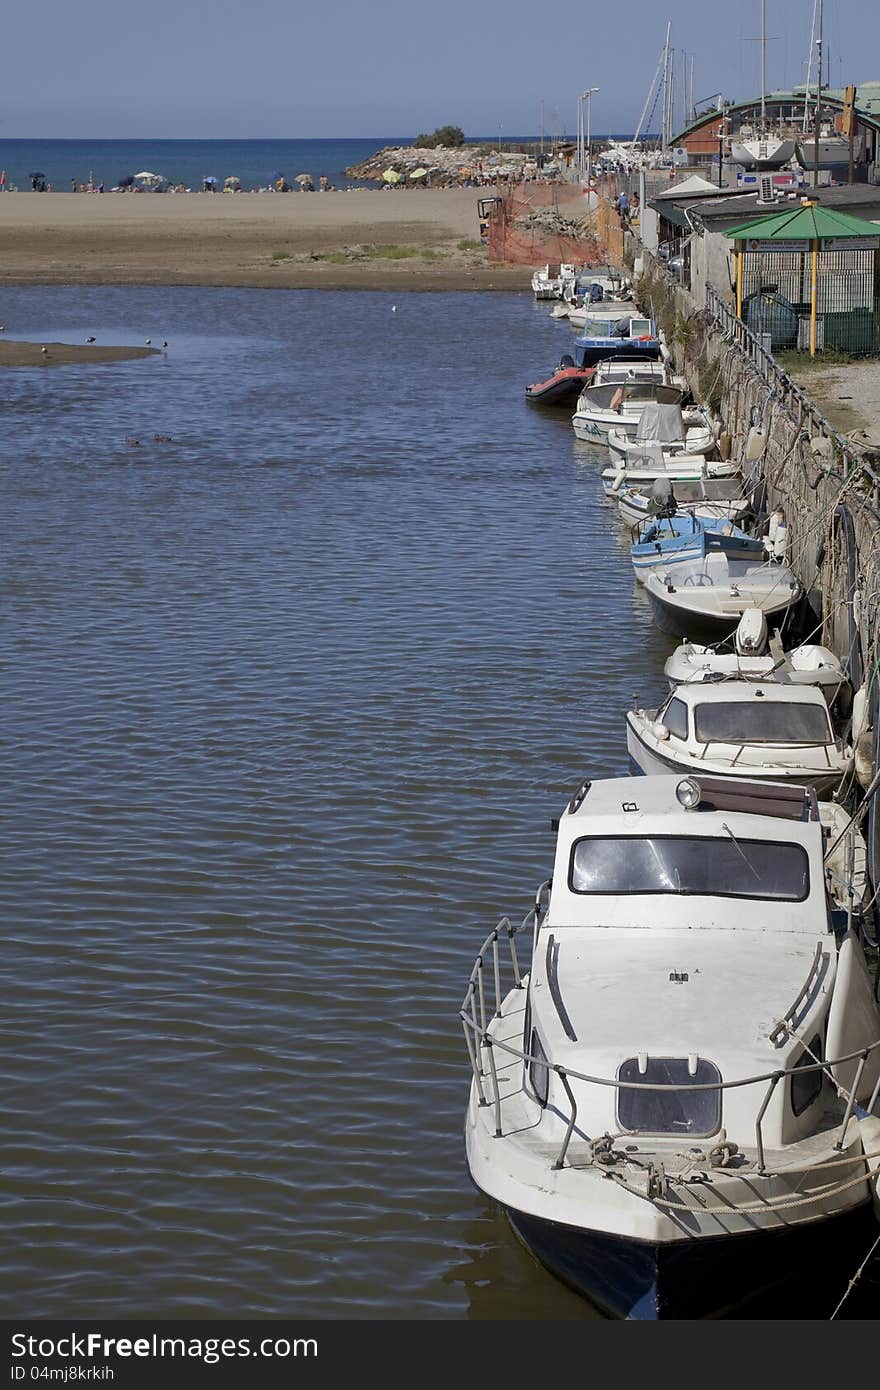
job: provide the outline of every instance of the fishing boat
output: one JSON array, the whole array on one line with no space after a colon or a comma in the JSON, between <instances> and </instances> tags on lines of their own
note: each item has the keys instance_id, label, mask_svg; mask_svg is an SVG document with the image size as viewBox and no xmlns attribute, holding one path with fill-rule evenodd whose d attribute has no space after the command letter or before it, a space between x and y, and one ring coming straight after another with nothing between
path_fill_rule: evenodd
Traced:
<instances>
[{"instance_id":1,"label":"fishing boat","mask_svg":"<svg viewBox=\"0 0 880 1390\"><path fill-rule=\"evenodd\" d=\"M666 462L680 462L696 456L703 457L714 449L716 441L715 431L704 406L687 406L687 420L680 405L656 402L644 406L637 421L634 435L630 433L631 421L623 427L615 426L609 429L607 439L611 464L624 470L638 470L643 460L647 458L652 463L660 456ZM655 444L661 445L660 454L651 448Z\"/></svg>"},{"instance_id":2,"label":"fishing boat","mask_svg":"<svg viewBox=\"0 0 880 1390\"><path fill-rule=\"evenodd\" d=\"M763 540L752 537L729 521L698 518L692 514L659 516L646 524L631 548L631 559L636 579L643 584L646 573L662 565L672 574L678 566L704 560L711 553L722 553L730 559L761 559L764 554Z\"/></svg>"},{"instance_id":3,"label":"fishing boat","mask_svg":"<svg viewBox=\"0 0 880 1390\"><path fill-rule=\"evenodd\" d=\"M655 321L650 318L630 312L625 311L614 321L598 315L590 316L586 321L576 344L587 352L586 363L590 365L613 356L625 355L638 358L658 359L661 346Z\"/></svg>"},{"instance_id":4,"label":"fishing boat","mask_svg":"<svg viewBox=\"0 0 880 1390\"><path fill-rule=\"evenodd\" d=\"M742 477L737 471L726 477L700 477L696 479L667 479L670 503L678 510L692 513L698 517L737 521L751 513L752 505ZM633 529L642 527L656 509L656 501L653 494L653 482L626 483L611 494L617 502L622 520Z\"/></svg>"},{"instance_id":5,"label":"fishing boat","mask_svg":"<svg viewBox=\"0 0 880 1390\"><path fill-rule=\"evenodd\" d=\"M595 375L579 396L571 424L577 437L588 442L607 443L608 433L613 428L635 436L644 409L651 404L666 404L682 407L687 388L675 380L666 365L660 362L647 362L641 365L630 358L611 359L597 363ZM686 428L704 425L704 418L699 412L688 407L681 412ZM587 366L589 359L588 349L582 349L582 359ZM576 350L582 346L582 340L576 340Z\"/></svg>"},{"instance_id":6,"label":"fishing boat","mask_svg":"<svg viewBox=\"0 0 880 1390\"><path fill-rule=\"evenodd\" d=\"M547 379L526 386L525 395L527 400L535 404L558 406L569 406L576 401L581 392L594 375L594 368L576 365L574 357L570 354L564 354L555 370Z\"/></svg>"},{"instance_id":7,"label":"fishing boat","mask_svg":"<svg viewBox=\"0 0 880 1390\"><path fill-rule=\"evenodd\" d=\"M843 1288L876 1233L869 1161L880 1071L880 1016L859 935L850 925L837 930L829 912L824 835L814 794L802 787L668 775L582 783L559 819L554 871L520 926L503 919L479 949L460 1011L472 1073L465 1129L467 1165L475 1184L505 1212L519 1238L550 1271L611 1316L642 1320L781 1315L787 1297L801 1317L827 1311L829 1289Z\"/></svg>"},{"instance_id":8,"label":"fishing boat","mask_svg":"<svg viewBox=\"0 0 880 1390\"><path fill-rule=\"evenodd\" d=\"M831 793L852 765L853 752L835 736L825 698L817 686L778 682L770 678L731 676L712 683L679 683L658 709L634 708L626 714L628 752L632 771L646 775L670 771L722 776L738 779L756 778L814 787L818 793Z\"/></svg>"},{"instance_id":9,"label":"fishing boat","mask_svg":"<svg viewBox=\"0 0 880 1390\"><path fill-rule=\"evenodd\" d=\"M757 607L770 619L784 620L802 597L802 588L794 573L786 566L769 561L763 564L728 560L727 556L717 553L672 571L661 566L645 576L645 586L658 626L671 635L710 642L731 637L745 609Z\"/></svg>"}]
</instances>

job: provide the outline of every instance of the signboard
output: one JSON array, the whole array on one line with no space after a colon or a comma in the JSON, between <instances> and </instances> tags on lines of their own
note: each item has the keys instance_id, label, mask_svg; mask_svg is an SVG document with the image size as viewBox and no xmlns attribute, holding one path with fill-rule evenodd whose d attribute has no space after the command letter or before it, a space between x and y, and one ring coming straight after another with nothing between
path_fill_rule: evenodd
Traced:
<instances>
[{"instance_id":1,"label":"signboard","mask_svg":"<svg viewBox=\"0 0 880 1390\"><path fill-rule=\"evenodd\" d=\"M873 250L880 249L880 234L876 237L855 237L821 238L821 249L827 251L848 250L852 251Z\"/></svg>"},{"instance_id":2,"label":"signboard","mask_svg":"<svg viewBox=\"0 0 880 1390\"><path fill-rule=\"evenodd\" d=\"M750 252L791 252L798 253L810 251L812 243L808 239L793 241L781 241L750 239L745 242L745 249Z\"/></svg>"},{"instance_id":3,"label":"signboard","mask_svg":"<svg viewBox=\"0 0 880 1390\"><path fill-rule=\"evenodd\" d=\"M844 106L841 124L841 130L844 135L849 136L855 134L855 117L854 113L856 90L856 86L850 85L845 88L844 99Z\"/></svg>"}]
</instances>

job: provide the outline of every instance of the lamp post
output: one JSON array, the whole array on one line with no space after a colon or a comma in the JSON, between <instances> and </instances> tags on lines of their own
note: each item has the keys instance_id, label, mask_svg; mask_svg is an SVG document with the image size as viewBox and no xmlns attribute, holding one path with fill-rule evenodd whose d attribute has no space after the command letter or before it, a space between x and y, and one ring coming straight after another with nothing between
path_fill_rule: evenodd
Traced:
<instances>
[{"instance_id":1,"label":"lamp post","mask_svg":"<svg viewBox=\"0 0 880 1390\"><path fill-rule=\"evenodd\" d=\"M585 154L582 160L582 178L586 178L588 185L590 180L592 168L591 116L591 98L594 93L600 91L597 86L582 93L579 105L579 110L582 114L582 102L587 101L586 135L585 140ZM581 114L582 129L583 131L583 119Z\"/></svg>"}]
</instances>

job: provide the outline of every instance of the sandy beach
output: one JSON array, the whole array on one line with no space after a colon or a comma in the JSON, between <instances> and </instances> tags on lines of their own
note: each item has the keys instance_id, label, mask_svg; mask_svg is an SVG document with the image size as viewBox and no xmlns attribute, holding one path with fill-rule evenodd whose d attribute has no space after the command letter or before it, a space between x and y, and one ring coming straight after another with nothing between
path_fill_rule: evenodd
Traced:
<instances>
[{"instance_id":1,"label":"sandy beach","mask_svg":"<svg viewBox=\"0 0 880 1390\"><path fill-rule=\"evenodd\" d=\"M0 284L132 284L394 290L516 290L528 287L530 272L522 267L491 267L479 242L478 196L492 190L456 189L426 190L368 190L285 194L125 193L6 193L0 196Z\"/></svg>"}]
</instances>

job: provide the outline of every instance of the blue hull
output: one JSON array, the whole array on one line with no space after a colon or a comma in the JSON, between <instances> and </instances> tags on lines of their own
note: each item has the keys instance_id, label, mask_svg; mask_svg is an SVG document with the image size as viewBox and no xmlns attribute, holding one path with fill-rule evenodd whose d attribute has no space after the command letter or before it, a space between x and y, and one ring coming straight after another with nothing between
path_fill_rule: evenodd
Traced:
<instances>
[{"instance_id":1,"label":"blue hull","mask_svg":"<svg viewBox=\"0 0 880 1390\"><path fill-rule=\"evenodd\" d=\"M557 1277L610 1317L638 1320L815 1317L828 1319L877 1235L871 1205L867 1202L839 1216L775 1231L689 1240L661 1245L562 1226L506 1209L511 1224L524 1245Z\"/></svg>"}]
</instances>

